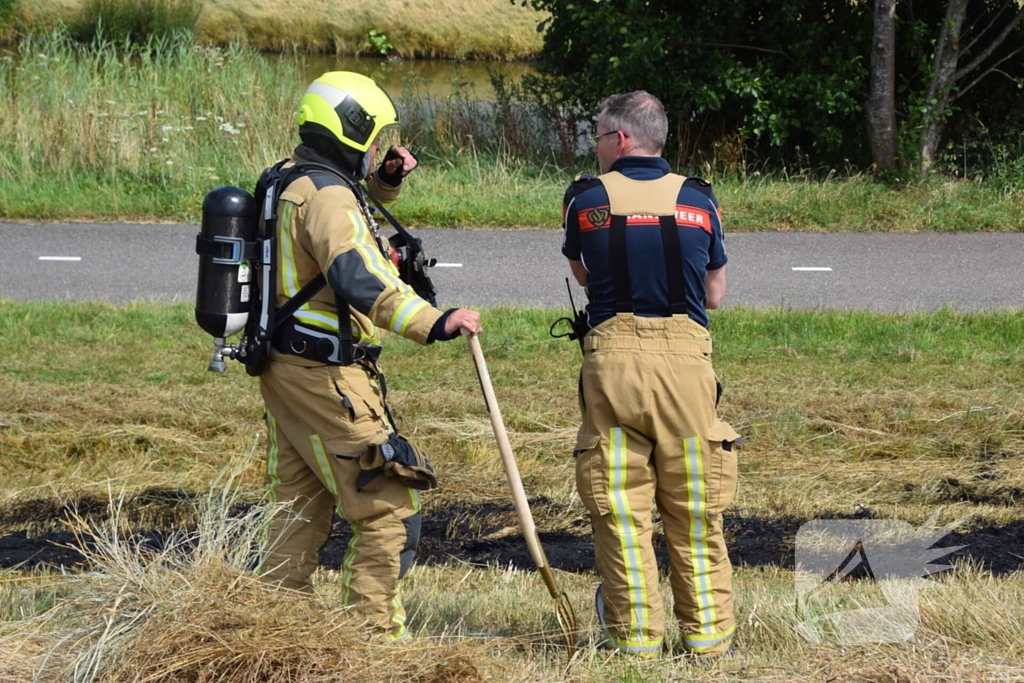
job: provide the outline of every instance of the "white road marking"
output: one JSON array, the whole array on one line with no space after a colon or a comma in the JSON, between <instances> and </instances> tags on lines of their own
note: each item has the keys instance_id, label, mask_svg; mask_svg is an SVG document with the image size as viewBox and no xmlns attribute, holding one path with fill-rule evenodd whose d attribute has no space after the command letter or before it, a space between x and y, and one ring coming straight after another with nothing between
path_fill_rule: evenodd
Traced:
<instances>
[{"instance_id":1,"label":"white road marking","mask_svg":"<svg viewBox=\"0 0 1024 683\"><path fill-rule=\"evenodd\" d=\"M44 261L58 261L73 262L77 262L82 260L82 258L78 256L40 256L37 260Z\"/></svg>"},{"instance_id":2,"label":"white road marking","mask_svg":"<svg viewBox=\"0 0 1024 683\"><path fill-rule=\"evenodd\" d=\"M792 271L811 272L831 272L834 270L830 267L792 267Z\"/></svg>"},{"instance_id":3,"label":"white road marking","mask_svg":"<svg viewBox=\"0 0 1024 683\"><path fill-rule=\"evenodd\" d=\"M433 267L446 268L454 268L463 267L463 264L459 263L436 263Z\"/></svg>"}]
</instances>

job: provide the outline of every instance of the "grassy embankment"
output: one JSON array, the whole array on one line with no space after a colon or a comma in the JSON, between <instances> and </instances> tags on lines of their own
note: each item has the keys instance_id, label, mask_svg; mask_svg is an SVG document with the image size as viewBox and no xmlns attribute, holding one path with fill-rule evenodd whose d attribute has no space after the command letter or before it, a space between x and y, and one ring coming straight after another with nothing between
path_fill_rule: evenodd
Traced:
<instances>
[{"instance_id":1,"label":"grassy embankment","mask_svg":"<svg viewBox=\"0 0 1024 683\"><path fill-rule=\"evenodd\" d=\"M263 0L257 3L244 0L162 0L170 3L179 15L195 13L194 37L201 44L222 46L238 43L263 51L327 52L350 55L360 54L377 55L380 49L370 39L370 31L380 32L391 46L390 53L405 57L518 59L536 56L542 39L535 29L542 14L507 0L433 0L426 2L403 0L347 0L343 2L319 1L297 3L284 0ZM41 0L37 2L20 2L13 17L33 30L50 31L59 21L72 25L91 19L90 7L103 6L109 16L122 17L133 13L133 3L147 11L156 3L152 0Z\"/></svg>"},{"instance_id":2,"label":"grassy embankment","mask_svg":"<svg viewBox=\"0 0 1024 683\"><path fill-rule=\"evenodd\" d=\"M733 510L740 518L809 519L869 509L871 515L919 524L940 507L942 523L972 513L968 527L1020 523L1024 418L1019 314L892 315L727 309L713 314L717 370L726 386L720 412L749 440L740 457L741 485ZM0 510L31 499L69 500L167 487L202 493L233 470L236 494L248 502L258 500L263 436L260 401L254 381L233 365L225 377L206 372L210 341L193 325L189 306L2 303L0 309L1 376L0 447L6 475L0 487ZM923 597L917 642L900 645L813 645L796 637L792 573L773 564L736 569L741 655L700 670L670 659L640 664L588 653L566 673L560 667L552 604L534 573L456 563L416 567L403 585L418 640L411 647L427 659L419 681L484 680L466 669L461 678L444 678L434 663L476 661L479 671L502 681L618 681L745 680L954 681L1021 680L1024 582L1020 574L996 577L964 565ZM340 575L322 569L317 584L327 606L306 605L292 614L237 575L246 559L221 548L233 535L257 532L243 519L222 534L223 510L215 506L199 557L180 554L140 565L130 546L111 549L96 575L73 577L8 571L0 579L0 679L22 682L47 650L54 670L102 653L110 681L129 680L143 666L166 667L208 633L198 659L268 667L311 628L307 610L325 610L323 630L335 629L316 655L302 649L297 660L336 661L357 636L335 610ZM425 498L427 516L461 508L467 517L451 521L450 535L470 541L517 533L510 511L496 524L493 511L509 499L467 348L461 341L424 349L393 338L385 361L402 429L431 452L445 485ZM530 497L544 501L535 508L541 532L585 533L585 512L574 494L571 457L577 413L574 391L578 349L545 336L553 311L499 309L486 312L485 352ZM122 531L202 524L202 515L184 503L173 513L129 510L113 525ZM367 681L403 675L401 650L360 650L340 666L368 666ZM594 575L560 574L588 630L594 627L590 607ZM24 528L31 535L64 528L58 520L43 517ZM149 663L139 664L139 639L153 643ZM872 605L866 583L848 601Z\"/></svg>"},{"instance_id":3,"label":"grassy embankment","mask_svg":"<svg viewBox=\"0 0 1024 683\"><path fill-rule=\"evenodd\" d=\"M35 35L21 41L18 56L0 60L0 217L13 219L84 220L196 221L204 192L222 183L251 188L260 169L289 153L296 142L293 113L304 87L296 68L248 50L197 47L189 41L168 41L127 57L110 45L87 49L60 38ZM569 170L543 158L545 131L521 101L496 111L459 95L433 100L417 95L414 82L398 96L403 122L402 141L420 152L423 166L412 175L398 214L410 225L433 226L555 227L559 224L562 191L575 172L595 170L592 156L581 156ZM724 207L729 230L814 230L955 231L1024 229L1024 198L1015 184L928 178L894 190L861 175L815 177L781 172L735 178L712 178Z\"/></svg>"}]
</instances>

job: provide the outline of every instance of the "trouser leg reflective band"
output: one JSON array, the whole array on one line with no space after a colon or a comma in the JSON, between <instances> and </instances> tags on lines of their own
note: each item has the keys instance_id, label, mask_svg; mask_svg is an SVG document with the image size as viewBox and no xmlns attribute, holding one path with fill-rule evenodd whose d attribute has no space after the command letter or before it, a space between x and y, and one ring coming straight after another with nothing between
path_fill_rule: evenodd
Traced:
<instances>
[{"instance_id":1,"label":"trouser leg reflective band","mask_svg":"<svg viewBox=\"0 0 1024 683\"><path fill-rule=\"evenodd\" d=\"M607 449L607 499L610 513L594 520L595 542L598 546L599 569L605 582L599 604L601 608L600 616L605 635L612 646L623 651L643 655L655 655L662 646L662 622L656 563L651 545L650 506L653 488L641 482L630 482L628 476L631 465L626 432L620 428L610 428Z\"/></svg>"},{"instance_id":2,"label":"trouser leg reflective band","mask_svg":"<svg viewBox=\"0 0 1024 683\"><path fill-rule=\"evenodd\" d=\"M687 596L689 629L684 627L683 643L688 650L698 653L721 649L721 644L733 636L734 628L731 611L731 569L725 547L720 515L713 515L708 512L707 474L705 470L706 453L702 452L705 443L699 436L684 440L683 447L688 477L687 486L688 498L687 515L691 580L684 583L690 588ZM715 599L717 595L726 597L724 604Z\"/></svg>"},{"instance_id":3,"label":"trouser leg reflective band","mask_svg":"<svg viewBox=\"0 0 1024 683\"><path fill-rule=\"evenodd\" d=\"M327 539L330 531L334 497L307 465L303 451L310 452L310 444L289 440L286 426L289 416L287 412L272 413L267 411L268 436L267 467L265 478L268 498L274 506L265 523L259 573L264 580L295 590L311 591L310 576L318 564L318 550Z\"/></svg>"},{"instance_id":4,"label":"trouser leg reflective band","mask_svg":"<svg viewBox=\"0 0 1024 683\"><path fill-rule=\"evenodd\" d=\"M372 628L393 637L400 638L406 636L406 615L399 593L398 584L402 569L403 550L410 544L407 527L404 520L391 512L373 520L352 523L353 536L343 563L343 596L346 604L355 607Z\"/></svg>"}]
</instances>

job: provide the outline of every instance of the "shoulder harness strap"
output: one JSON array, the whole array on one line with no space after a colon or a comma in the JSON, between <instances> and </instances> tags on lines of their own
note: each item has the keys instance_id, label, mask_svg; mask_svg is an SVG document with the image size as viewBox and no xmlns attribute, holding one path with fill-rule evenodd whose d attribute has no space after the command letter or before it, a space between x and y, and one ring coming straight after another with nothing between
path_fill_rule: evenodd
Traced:
<instances>
[{"instance_id":1,"label":"shoulder harness strap","mask_svg":"<svg viewBox=\"0 0 1024 683\"><path fill-rule=\"evenodd\" d=\"M281 329L281 325L287 321L327 284L326 276L321 272L302 287L300 291L279 308L275 308L275 302L267 299L276 299L276 295L270 295L271 289L267 287L268 280L276 288L277 264L273 252L276 241L278 216L276 210L277 199L292 182L314 171L333 171L329 167L311 162L296 162L267 187L264 202L264 218L267 237L265 241L271 245L269 251L265 249L265 256L269 255L269 265L264 261L264 297L261 314L261 328L267 336L267 341L272 340L275 333ZM353 361L353 349L350 312L347 300L339 293L335 291L335 304L337 309L339 354L341 365L351 365ZM285 160L272 167L278 171L289 160Z\"/></svg>"},{"instance_id":2,"label":"shoulder harness strap","mask_svg":"<svg viewBox=\"0 0 1024 683\"><path fill-rule=\"evenodd\" d=\"M671 210L668 214L668 204L651 213L658 215L668 284L670 309L673 315L687 314L686 297L686 286L681 245L675 214L675 206L680 188L690 180L671 174L665 178L676 187L671 199ZM611 271L617 313L633 313L634 307L628 259L627 238L627 215L619 206L620 191L614 189L608 193L611 216L609 236L609 264ZM608 191L609 185L604 181L611 180L614 188L619 179L608 178L606 174L597 179ZM704 182L709 192L711 186ZM628 209L638 208L630 205Z\"/></svg>"}]
</instances>

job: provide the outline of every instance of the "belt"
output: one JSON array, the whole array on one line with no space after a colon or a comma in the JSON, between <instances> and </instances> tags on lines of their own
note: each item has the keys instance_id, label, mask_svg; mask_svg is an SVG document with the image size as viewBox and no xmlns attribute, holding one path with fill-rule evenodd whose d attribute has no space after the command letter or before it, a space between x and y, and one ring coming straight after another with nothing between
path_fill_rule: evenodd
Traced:
<instances>
[{"instance_id":1,"label":"belt","mask_svg":"<svg viewBox=\"0 0 1024 683\"><path fill-rule=\"evenodd\" d=\"M323 364L343 366L347 365L341 361L340 342L336 333L326 331L295 323L290 320L284 323L274 336L272 344L278 352L297 356ZM381 353L381 346L364 346L356 344L352 346L353 362L368 360L377 361Z\"/></svg>"}]
</instances>

